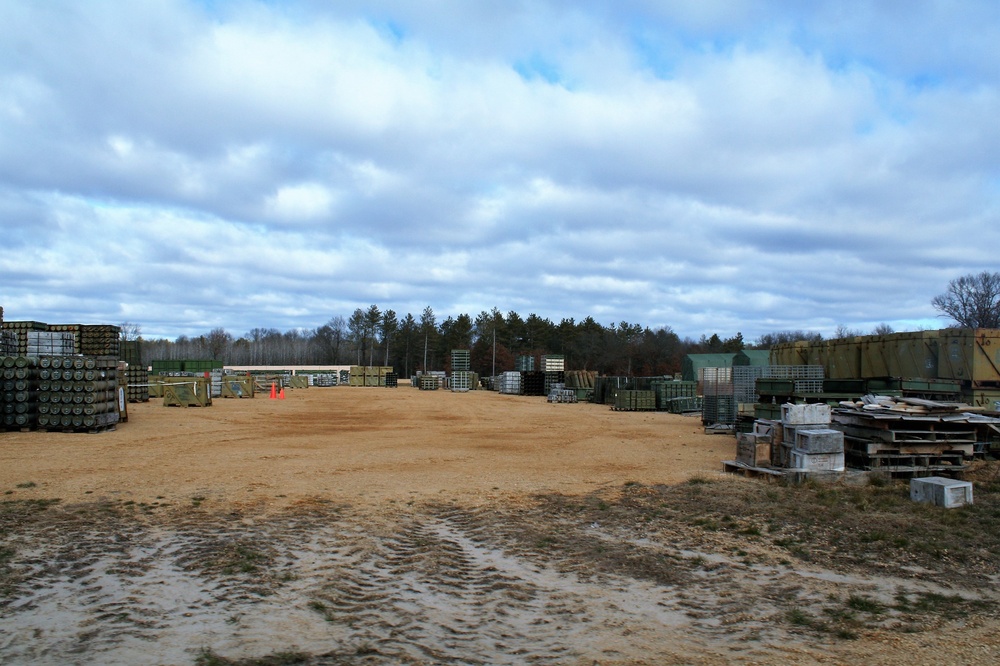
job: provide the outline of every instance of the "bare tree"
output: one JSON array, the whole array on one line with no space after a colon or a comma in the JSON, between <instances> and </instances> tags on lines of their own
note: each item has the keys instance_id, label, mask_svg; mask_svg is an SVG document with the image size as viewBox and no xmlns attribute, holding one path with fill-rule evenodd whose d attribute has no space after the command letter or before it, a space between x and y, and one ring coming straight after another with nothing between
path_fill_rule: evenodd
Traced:
<instances>
[{"instance_id":1,"label":"bare tree","mask_svg":"<svg viewBox=\"0 0 1000 666\"><path fill-rule=\"evenodd\" d=\"M1000 274L984 271L978 274L971 274L954 279L950 282L946 293L934 297L931 302L933 307L941 312L943 316L949 316L961 328L1000 328Z\"/></svg>"},{"instance_id":2,"label":"bare tree","mask_svg":"<svg viewBox=\"0 0 1000 666\"><path fill-rule=\"evenodd\" d=\"M851 329L842 324L839 324L834 331L832 335L832 339L839 339L855 337L865 335L860 329Z\"/></svg>"},{"instance_id":3,"label":"bare tree","mask_svg":"<svg viewBox=\"0 0 1000 666\"><path fill-rule=\"evenodd\" d=\"M141 326L136 323L126 321L121 323L119 326L120 332L120 341L127 342L139 340L141 336Z\"/></svg>"},{"instance_id":4,"label":"bare tree","mask_svg":"<svg viewBox=\"0 0 1000 666\"><path fill-rule=\"evenodd\" d=\"M213 360L223 360L228 352L229 348L233 341L232 335L227 332L222 327L211 330L206 339L206 346Z\"/></svg>"}]
</instances>

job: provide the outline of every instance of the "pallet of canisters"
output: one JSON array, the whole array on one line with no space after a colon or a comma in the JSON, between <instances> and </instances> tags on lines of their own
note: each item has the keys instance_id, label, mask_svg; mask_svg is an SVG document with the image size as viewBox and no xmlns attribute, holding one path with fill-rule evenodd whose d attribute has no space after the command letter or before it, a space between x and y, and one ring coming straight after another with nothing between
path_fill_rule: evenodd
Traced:
<instances>
[{"instance_id":1,"label":"pallet of canisters","mask_svg":"<svg viewBox=\"0 0 1000 666\"><path fill-rule=\"evenodd\" d=\"M384 375L384 386L387 388L398 388L398 375L394 372L389 372Z\"/></svg>"},{"instance_id":2,"label":"pallet of canisters","mask_svg":"<svg viewBox=\"0 0 1000 666\"><path fill-rule=\"evenodd\" d=\"M127 388L126 393L126 398L128 402L148 402L150 397L149 388L149 377L147 369L144 367L129 365L125 371L126 384Z\"/></svg>"},{"instance_id":3,"label":"pallet of canisters","mask_svg":"<svg viewBox=\"0 0 1000 666\"><path fill-rule=\"evenodd\" d=\"M7 430L29 430L35 427L37 415L38 358L23 356L7 356L0 359L0 428Z\"/></svg>"},{"instance_id":4,"label":"pallet of canisters","mask_svg":"<svg viewBox=\"0 0 1000 666\"><path fill-rule=\"evenodd\" d=\"M50 356L40 358L38 405L38 429L49 432L89 432L94 433L114 428L121 420L117 359L112 357Z\"/></svg>"},{"instance_id":5,"label":"pallet of canisters","mask_svg":"<svg viewBox=\"0 0 1000 666\"><path fill-rule=\"evenodd\" d=\"M119 356L120 350L120 327L112 325L79 325L80 352L85 355L96 356Z\"/></svg>"}]
</instances>

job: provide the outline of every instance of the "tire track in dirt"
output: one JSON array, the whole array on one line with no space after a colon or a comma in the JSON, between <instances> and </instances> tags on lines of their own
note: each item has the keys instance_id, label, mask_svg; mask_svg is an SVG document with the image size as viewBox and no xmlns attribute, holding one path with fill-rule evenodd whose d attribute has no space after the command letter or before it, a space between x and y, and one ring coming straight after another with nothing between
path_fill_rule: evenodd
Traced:
<instances>
[{"instance_id":1,"label":"tire track in dirt","mask_svg":"<svg viewBox=\"0 0 1000 666\"><path fill-rule=\"evenodd\" d=\"M673 659L686 663L793 660L785 644L794 631L782 618L791 609L805 609L819 617L833 593L887 591L888 584L867 578L797 573L759 553L734 551L725 539L707 540L674 523L594 519L605 514L542 503L517 505L425 505L358 509L331 505L305 506L272 516L237 510L224 515L190 507L140 513L131 508L96 505L55 508L0 531L0 546L11 549L9 587L0 600L0 662L15 664L192 664L202 649L231 658L259 657L287 650L316 655L317 663L385 663L548 664ZM817 639L807 652L810 659L829 656L830 644Z\"/></svg>"}]
</instances>

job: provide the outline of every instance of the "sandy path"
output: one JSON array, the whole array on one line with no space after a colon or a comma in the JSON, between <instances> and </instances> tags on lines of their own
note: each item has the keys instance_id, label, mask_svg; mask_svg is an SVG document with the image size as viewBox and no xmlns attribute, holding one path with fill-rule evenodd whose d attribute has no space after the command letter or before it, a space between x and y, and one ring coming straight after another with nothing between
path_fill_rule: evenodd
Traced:
<instances>
[{"instance_id":1,"label":"sandy path","mask_svg":"<svg viewBox=\"0 0 1000 666\"><path fill-rule=\"evenodd\" d=\"M0 432L0 490L34 482L35 488L16 490L17 497L61 498L65 503L109 497L139 501L201 497L214 502L267 502L281 507L306 496L358 502L436 496L442 493L471 500L476 497L547 492L578 493L627 482L674 483L696 473L718 473L721 459L733 457L736 445L730 437L703 434L698 419L662 413L617 412L599 404L551 404L542 399L477 392L419 391L406 386L394 389L339 388L286 391L286 400L271 400L265 395L251 400L217 399L210 408L167 408L157 401L129 405L130 420L112 432L93 434Z\"/></svg>"}]
</instances>

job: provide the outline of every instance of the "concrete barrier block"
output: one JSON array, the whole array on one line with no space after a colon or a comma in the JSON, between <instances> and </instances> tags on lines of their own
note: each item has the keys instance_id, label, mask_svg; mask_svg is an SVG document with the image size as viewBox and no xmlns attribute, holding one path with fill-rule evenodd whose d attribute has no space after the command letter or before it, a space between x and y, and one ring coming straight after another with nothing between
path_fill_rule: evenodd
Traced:
<instances>
[{"instance_id":1,"label":"concrete barrier block","mask_svg":"<svg viewBox=\"0 0 1000 666\"><path fill-rule=\"evenodd\" d=\"M798 450L811 454L834 453L844 453L844 435L841 431L827 428L823 429L816 428L812 429L796 428L794 446Z\"/></svg>"},{"instance_id":2,"label":"concrete barrier block","mask_svg":"<svg viewBox=\"0 0 1000 666\"><path fill-rule=\"evenodd\" d=\"M952 508L973 504L973 490L972 483L943 477L926 477L924 478L913 478L910 482L910 490L911 500L921 502L929 503L946 508Z\"/></svg>"},{"instance_id":3,"label":"concrete barrier block","mask_svg":"<svg viewBox=\"0 0 1000 666\"><path fill-rule=\"evenodd\" d=\"M819 403L811 404L796 404L786 403L781 406L782 419L782 423L786 425L828 425L831 421L831 406Z\"/></svg>"}]
</instances>

